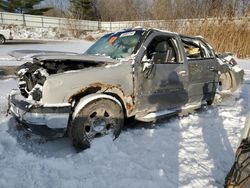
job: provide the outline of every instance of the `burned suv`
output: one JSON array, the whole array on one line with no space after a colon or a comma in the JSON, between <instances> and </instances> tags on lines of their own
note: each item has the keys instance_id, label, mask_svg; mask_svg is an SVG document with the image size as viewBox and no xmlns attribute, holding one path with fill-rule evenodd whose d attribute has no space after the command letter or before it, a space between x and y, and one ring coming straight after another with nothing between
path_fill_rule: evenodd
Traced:
<instances>
[{"instance_id":1,"label":"burned suv","mask_svg":"<svg viewBox=\"0 0 250 188\"><path fill-rule=\"evenodd\" d=\"M35 56L32 62L27 62L17 69L20 89L12 91L10 95L10 110L17 120L34 132L39 132L49 136L61 132L68 132L72 138L74 145L81 148L87 148L94 137L110 134L115 139L120 134L125 118L132 117L141 121L151 121L170 114L185 113L192 109L196 109L205 103L212 104L218 85L222 85L225 90L234 90L238 88L243 78L243 72L231 56L223 55L217 56L209 44L201 37L193 37L183 36L175 33L151 29L135 28L107 34L94 43L84 54L74 55L45 55Z\"/></svg>"}]
</instances>

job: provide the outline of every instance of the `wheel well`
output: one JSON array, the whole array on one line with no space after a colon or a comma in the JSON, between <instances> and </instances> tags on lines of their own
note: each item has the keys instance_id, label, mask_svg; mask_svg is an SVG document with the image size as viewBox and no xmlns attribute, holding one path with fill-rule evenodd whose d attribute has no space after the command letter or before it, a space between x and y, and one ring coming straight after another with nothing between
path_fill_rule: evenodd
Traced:
<instances>
[{"instance_id":1,"label":"wheel well","mask_svg":"<svg viewBox=\"0 0 250 188\"><path fill-rule=\"evenodd\" d=\"M123 108L123 106L121 102L116 98L113 96L109 95L105 93L95 93L97 94L93 93L95 94L91 94L84 97L77 103L75 104L73 113L72 114L72 118L74 118L82 108L83 108L88 104L96 100L102 99L106 99L110 100L114 102L118 105ZM124 117L126 117L126 115L127 114L123 113Z\"/></svg>"},{"instance_id":2,"label":"wheel well","mask_svg":"<svg viewBox=\"0 0 250 188\"><path fill-rule=\"evenodd\" d=\"M2 37L6 40L4 36L5 35L0 34L0 37Z\"/></svg>"},{"instance_id":3,"label":"wheel well","mask_svg":"<svg viewBox=\"0 0 250 188\"><path fill-rule=\"evenodd\" d=\"M76 106L82 98L87 96L88 95L97 93L101 94L105 94L111 96L115 98L119 101L122 106L125 118L126 116L127 118L127 110L126 110L124 101L122 99L118 94L110 92L99 92L103 89L100 87L92 87L88 88L82 92L75 95L71 97L69 101L72 103L72 102L76 103L74 105L75 108Z\"/></svg>"},{"instance_id":4,"label":"wheel well","mask_svg":"<svg viewBox=\"0 0 250 188\"><path fill-rule=\"evenodd\" d=\"M106 93L103 93L109 95L115 98L121 103L123 110L125 118L127 118L127 111L125 107L124 102L119 96L120 95L118 95L114 93L108 93L110 92Z\"/></svg>"},{"instance_id":5,"label":"wheel well","mask_svg":"<svg viewBox=\"0 0 250 188\"><path fill-rule=\"evenodd\" d=\"M96 93L102 89L99 87L91 87L89 88L88 88L82 92L76 94L70 97L69 102L71 102L75 101L75 104L77 104L81 99L82 98L90 94L92 94Z\"/></svg>"}]
</instances>

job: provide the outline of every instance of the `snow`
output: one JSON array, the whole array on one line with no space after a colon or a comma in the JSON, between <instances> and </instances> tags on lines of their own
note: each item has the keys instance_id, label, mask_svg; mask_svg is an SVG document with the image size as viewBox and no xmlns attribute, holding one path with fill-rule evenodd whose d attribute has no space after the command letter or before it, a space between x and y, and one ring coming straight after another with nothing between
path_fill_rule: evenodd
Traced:
<instances>
[{"instance_id":1,"label":"snow","mask_svg":"<svg viewBox=\"0 0 250 188\"><path fill-rule=\"evenodd\" d=\"M21 129L17 122L10 116L6 117L8 92L13 88L17 88L17 81L11 78L0 81L0 187L7 188L18 187L22 188L31 187L76 187L101 188L108 187L121 188L125 187L138 188L166 188L179 187L184 188L223 187L224 179L232 164L240 135L249 109L250 60L238 60L240 64L245 70L246 74L244 84L236 93L224 95L222 103L204 108L193 114L182 118L174 117L154 123L128 122L118 139L114 141L108 136L100 138L94 140L90 149L78 152L74 149L68 137L47 141L39 136L31 135ZM23 49L38 48L59 50L59 46L64 50L82 51L90 43L82 41L66 41L53 44L21 45L13 46L0 47L0 59L12 49ZM0 60L0 65L5 64ZM20 62L15 61L15 65Z\"/></svg>"},{"instance_id":2,"label":"snow","mask_svg":"<svg viewBox=\"0 0 250 188\"><path fill-rule=\"evenodd\" d=\"M6 26L1 24L0 26L0 30L5 31L11 31L14 39L28 39L45 40L43 39L50 40L56 40L54 39L61 40L70 40L78 38L76 39L82 39L91 38L96 40L96 39L101 37L102 36L108 32L102 31L79 31L77 32L77 36L75 36L76 34L75 30L73 31L72 32L72 28L67 29L59 28L51 28L53 27L46 28L32 27L17 25Z\"/></svg>"}]
</instances>

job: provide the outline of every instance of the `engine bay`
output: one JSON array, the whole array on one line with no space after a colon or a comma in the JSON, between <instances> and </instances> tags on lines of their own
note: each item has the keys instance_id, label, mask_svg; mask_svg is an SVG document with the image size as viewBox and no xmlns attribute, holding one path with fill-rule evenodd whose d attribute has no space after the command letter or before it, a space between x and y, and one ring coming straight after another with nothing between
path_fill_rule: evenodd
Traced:
<instances>
[{"instance_id":1,"label":"engine bay","mask_svg":"<svg viewBox=\"0 0 250 188\"><path fill-rule=\"evenodd\" d=\"M97 62L79 61L66 60L54 61L39 61L39 59L34 58L33 63L32 62L28 62L24 64L17 68L18 84L22 95L23 97L32 99L36 101L40 101L42 97L42 92L43 86L45 82L50 75L62 73L69 71L76 70L78 70L91 67L96 67L101 65L103 65Z\"/></svg>"}]
</instances>

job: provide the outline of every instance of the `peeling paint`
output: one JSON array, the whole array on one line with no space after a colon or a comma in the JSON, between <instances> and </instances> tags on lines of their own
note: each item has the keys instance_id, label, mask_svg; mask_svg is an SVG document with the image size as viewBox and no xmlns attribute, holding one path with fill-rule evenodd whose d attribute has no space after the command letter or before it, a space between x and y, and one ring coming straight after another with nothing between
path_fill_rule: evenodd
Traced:
<instances>
[{"instance_id":1,"label":"peeling paint","mask_svg":"<svg viewBox=\"0 0 250 188\"><path fill-rule=\"evenodd\" d=\"M68 100L69 103L72 103L77 96L81 96L81 97L91 93L108 93L117 95L122 101L121 101L124 105L126 112L127 110L127 115L130 116L135 108L134 101L134 97L131 95L126 96L121 88L121 86L119 85L115 86L110 84L98 82L96 83L91 84L87 87L85 87L81 89L70 97Z\"/></svg>"}]
</instances>

